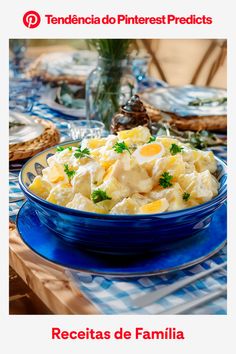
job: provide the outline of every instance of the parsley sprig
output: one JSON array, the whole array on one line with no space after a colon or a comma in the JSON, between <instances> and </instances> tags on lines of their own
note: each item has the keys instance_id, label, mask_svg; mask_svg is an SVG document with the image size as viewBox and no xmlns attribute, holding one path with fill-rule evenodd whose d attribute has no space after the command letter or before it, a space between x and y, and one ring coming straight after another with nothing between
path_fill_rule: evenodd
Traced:
<instances>
[{"instance_id":1,"label":"parsley sprig","mask_svg":"<svg viewBox=\"0 0 236 354\"><path fill-rule=\"evenodd\" d=\"M166 188L172 186L171 180L173 179L173 176L168 173L170 172L164 172L161 176L159 180L159 184L164 188Z\"/></svg>"},{"instance_id":2,"label":"parsley sprig","mask_svg":"<svg viewBox=\"0 0 236 354\"><path fill-rule=\"evenodd\" d=\"M72 151L72 146L70 146L66 148L62 146L57 146L57 150L56 148L57 152L65 151L63 150L68 149L70 151Z\"/></svg>"},{"instance_id":3,"label":"parsley sprig","mask_svg":"<svg viewBox=\"0 0 236 354\"><path fill-rule=\"evenodd\" d=\"M111 148L113 148L115 152L119 153L123 153L124 151L128 151L130 155L131 153L129 147L126 145L124 141L122 142L116 142L116 144Z\"/></svg>"},{"instance_id":4,"label":"parsley sprig","mask_svg":"<svg viewBox=\"0 0 236 354\"><path fill-rule=\"evenodd\" d=\"M186 192L184 192L182 197L184 201L188 201L190 197L190 194Z\"/></svg>"},{"instance_id":5,"label":"parsley sprig","mask_svg":"<svg viewBox=\"0 0 236 354\"><path fill-rule=\"evenodd\" d=\"M106 191L104 191L100 189L97 189L93 191L91 195L91 198L94 203L96 203L100 202L104 200L111 200L112 198L107 195Z\"/></svg>"},{"instance_id":6,"label":"parsley sprig","mask_svg":"<svg viewBox=\"0 0 236 354\"><path fill-rule=\"evenodd\" d=\"M72 177L73 179L73 175L74 176L76 172L74 170L70 170L68 164L64 164L64 171L67 175L70 181Z\"/></svg>"},{"instance_id":7,"label":"parsley sprig","mask_svg":"<svg viewBox=\"0 0 236 354\"><path fill-rule=\"evenodd\" d=\"M176 155L178 153L182 152L183 148L174 143L173 143L170 148L170 151L171 155Z\"/></svg>"},{"instance_id":8,"label":"parsley sprig","mask_svg":"<svg viewBox=\"0 0 236 354\"><path fill-rule=\"evenodd\" d=\"M156 137L153 136L152 135L147 143L151 143L155 141L156 141Z\"/></svg>"},{"instance_id":9,"label":"parsley sprig","mask_svg":"<svg viewBox=\"0 0 236 354\"><path fill-rule=\"evenodd\" d=\"M227 102L227 97L223 97L217 98L219 97L215 97L211 98L207 98L203 99L201 98L197 98L194 100L189 102L188 105L191 106L201 106L210 104L215 103L217 103L217 105L221 105Z\"/></svg>"},{"instance_id":10,"label":"parsley sprig","mask_svg":"<svg viewBox=\"0 0 236 354\"><path fill-rule=\"evenodd\" d=\"M81 146L79 146L75 152L74 155L75 157L80 159L81 158L89 157L90 153L90 150L87 148L81 149Z\"/></svg>"}]
</instances>

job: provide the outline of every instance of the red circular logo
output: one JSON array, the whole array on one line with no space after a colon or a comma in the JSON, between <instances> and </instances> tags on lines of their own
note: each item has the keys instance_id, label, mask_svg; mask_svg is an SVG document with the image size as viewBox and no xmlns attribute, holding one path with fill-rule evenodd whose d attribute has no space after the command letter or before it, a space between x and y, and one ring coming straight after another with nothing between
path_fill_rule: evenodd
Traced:
<instances>
[{"instance_id":1,"label":"red circular logo","mask_svg":"<svg viewBox=\"0 0 236 354\"><path fill-rule=\"evenodd\" d=\"M24 25L28 28L34 28L38 27L41 21L41 18L38 12L34 11L29 11L25 13L23 17L23 21Z\"/></svg>"}]
</instances>

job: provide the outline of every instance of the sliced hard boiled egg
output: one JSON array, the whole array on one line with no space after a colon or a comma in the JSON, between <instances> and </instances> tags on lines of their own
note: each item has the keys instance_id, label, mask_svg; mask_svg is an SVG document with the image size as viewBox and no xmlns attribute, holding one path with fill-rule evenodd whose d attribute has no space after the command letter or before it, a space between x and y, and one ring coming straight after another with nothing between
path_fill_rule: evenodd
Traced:
<instances>
[{"instance_id":1,"label":"sliced hard boiled egg","mask_svg":"<svg viewBox=\"0 0 236 354\"><path fill-rule=\"evenodd\" d=\"M166 211L168 208L169 204L166 198L161 198L163 199L160 199L150 203L144 205L139 208L139 213L142 214L147 214L160 213Z\"/></svg>"},{"instance_id":2,"label":"sliced hard boiled egg","mask_svg":"<svg viewBox=\"0 0 236 354\"><path fill-rule=\"evenodd\" d=\"M165 150L164 151L164 147L161 143L155 142L147 144L146 144L136 149L133 155L139 164L144 164L144 163L152 161L158 158L161 158Z\"/></svg>"}]
</instances>

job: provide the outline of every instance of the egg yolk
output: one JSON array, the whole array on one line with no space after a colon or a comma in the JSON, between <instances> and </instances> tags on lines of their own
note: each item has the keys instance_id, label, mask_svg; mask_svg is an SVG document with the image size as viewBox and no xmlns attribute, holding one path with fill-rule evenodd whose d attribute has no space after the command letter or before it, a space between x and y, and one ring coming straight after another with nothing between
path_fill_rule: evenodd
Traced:
<instances>
[{"instance_id":1,"label":"egg yolk","mask_svg":"<svg viewBox=\"0 0 236 354\"><path fill-rule=\"evenodd\" d=\"M146 204L141 207L140 208L140 212L143 213L150 213L163 212L167 209L169 204L165 198L163 198L158 200L157 200L153 202Z\"/></svg>"},{"instance_id":2,"label":"egg yolk","mask_svg":"<svg viewBox=\"0 0 236 354\"><path fill-rule=\"evenodd\" d=\"M150 145L146 145L141 148L140 153L143 156L145 156L149 157L160 153L162 149L160 145L156 144L148 144Z\"/></svg>"}]
</instances>

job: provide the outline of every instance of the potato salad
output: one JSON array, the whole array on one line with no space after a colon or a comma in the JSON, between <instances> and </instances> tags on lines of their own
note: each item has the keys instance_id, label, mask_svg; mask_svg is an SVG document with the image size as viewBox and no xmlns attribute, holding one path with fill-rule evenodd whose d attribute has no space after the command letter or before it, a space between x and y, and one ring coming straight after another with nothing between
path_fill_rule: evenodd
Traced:
<instances>
[{"instance_id":1,"label":"potato salad","mask_svg":"<svg viewBox=\"0 0 236 354\"><path fill-rule=\"evenodd\" d=\"M57 152L47 160L49 166L42 170L42 176L37 176L29 187L33 193L48 201L65 207L88 212L107 214L148 214L168 212L192 207L209 201L218 194L219 184L213 173L217 170L216 161L212 152L197 150L173 138L164 136L155 138L150 133L148 128L140 126L130 130L119 131L118 135L110 135L105 138L97 138L85 139L77 146L57 146Z\"/></svg>"}]
</instances>

